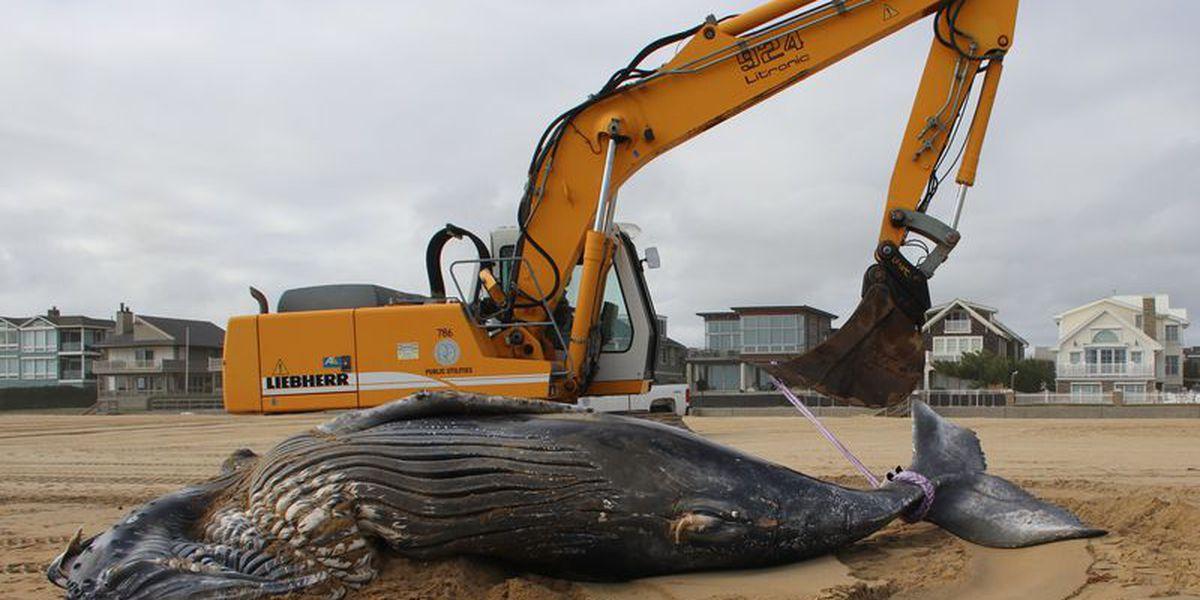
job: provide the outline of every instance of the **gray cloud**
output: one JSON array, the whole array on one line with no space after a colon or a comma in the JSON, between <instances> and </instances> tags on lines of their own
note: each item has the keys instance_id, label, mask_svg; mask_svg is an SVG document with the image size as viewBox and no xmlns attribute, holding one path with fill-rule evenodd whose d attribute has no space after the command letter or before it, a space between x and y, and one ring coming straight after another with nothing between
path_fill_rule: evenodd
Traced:
<instances>
[{"instance_id":1,"label":"gray cloud","mask_svg":"<svg viewBox=\"0 0 1200 600\"><path fill-rule=\"evenodd\" d=\"M254 283L275 296L288 286L364 280L423 292L423 250L426 237L447 220L481 232L512 222L529 152L547 120L594 89L647 41L716 13L746 8L675 0L669 2L547 3L205 3L193 4L23 3L9 6L0 48L0 313L29 314L55 303L67 311L101 315L126 300L145 312L207 318L218 322L252 308L244 287ZM933 283L935 301L961 295L998 307L1004 320L1037 344L1054 342L1053 314L1108 293L1166 292L1177 305L1200 310L1200 285L1195 276L1200 150L1200 80L1191 61L1200 46L1190 27L1200 12L1193 2L1024 4L975 190L968 197L963 243ZM642 225L642 245L659 245L666 265L649 275L658 308L670 317L673 335L690 344L703 343L698 311L743 304L807 303L847 316L856 303L859 277L870 258L886 184L930 36L927 22L910 28L673 151L643 171L622 190L618 219ZM934 210L946 215L953 190L945 189Z\"/></svg>"}]
</instances>

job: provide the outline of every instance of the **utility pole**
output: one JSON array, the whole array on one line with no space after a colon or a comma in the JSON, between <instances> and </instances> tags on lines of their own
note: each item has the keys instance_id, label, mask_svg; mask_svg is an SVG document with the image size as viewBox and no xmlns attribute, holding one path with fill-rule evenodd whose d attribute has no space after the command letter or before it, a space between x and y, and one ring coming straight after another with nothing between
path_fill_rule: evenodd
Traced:
<instances>
[{"instance_id":1,"label":"utility pole","mask_svg":"<svg viewBox=\"0 0 1200 600\"><path fill-rule=\"evenodd\" d=\"M190 393L190 326L185 326L185 367L184 390L185 397Z\"/></svg>"}]
</instances>

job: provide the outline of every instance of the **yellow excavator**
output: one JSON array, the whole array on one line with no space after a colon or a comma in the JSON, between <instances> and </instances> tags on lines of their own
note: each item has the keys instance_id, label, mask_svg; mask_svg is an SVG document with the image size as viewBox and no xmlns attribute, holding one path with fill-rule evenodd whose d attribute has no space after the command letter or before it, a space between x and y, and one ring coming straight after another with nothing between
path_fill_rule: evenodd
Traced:
<instances>
[{"instance_id":1,"label":"yellow excavator","mask_svg":"<svg viewBox=\"0 0 1200 600\"><path fill-rule=\"evenodd\" d=\"M496 229L488 241L450 224L434 235L425 253L431 294L418 295L373 285L329 285L287 290L271 314L266 297L252 288L260 314L230 318L225 345L225 407L232 412L284 412L375 406L421 390L449 389L570 402L581 396L645 393L651 385L659 331L642 267L657 264L657 252L640 257L632 242L632 228L615 221L618 190L625 181L655 157L878 40L932 15L933 39L890 182L873 264L865 272L861 303L842 328L811 351L792 360L761 366L787 385L810 387L857 404L882 407L905 399L919 380L924 353L919 329L930 303L927 282L961 238L956 229L967 187L972 186L1005 55L1012 42L1018 0L834 0L812 7L814 0L773 0L739 15L715 18L650 43L586 100L555 117L536 144L514 227ZM925 210L956 162L960 190L951 224L929 216ZM465 238L473 242L479 258L449 264L454 293L447 294L441 254L446 242ZM643 64L653 53L682 43L676 54L656 69Z\"/></svg>"}]
</instances>

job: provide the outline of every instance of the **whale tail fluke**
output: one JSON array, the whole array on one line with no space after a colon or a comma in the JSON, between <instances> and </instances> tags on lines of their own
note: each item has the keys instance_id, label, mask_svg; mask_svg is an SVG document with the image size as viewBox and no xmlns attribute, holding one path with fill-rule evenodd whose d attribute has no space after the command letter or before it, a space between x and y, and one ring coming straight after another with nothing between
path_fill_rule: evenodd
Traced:
<instances>
[{"instance_id":1,"label":"whale tail fluke","mask_svg":"<svg viewBox=\"0 0 1200 600\"><path fill-rule=\"evenodd\" d=\"M974 432L945 420L924 403L913 401L914 460L910 469L928 478L935 486L934 500L925 518L961 538L984 546L1006 548L1024 547L1055 541L1104 535L1105 531L1087 526L1068 510L1041 500L1009 481L986 473L986 463L980 443Z\"/></svg>"}]
</instances>

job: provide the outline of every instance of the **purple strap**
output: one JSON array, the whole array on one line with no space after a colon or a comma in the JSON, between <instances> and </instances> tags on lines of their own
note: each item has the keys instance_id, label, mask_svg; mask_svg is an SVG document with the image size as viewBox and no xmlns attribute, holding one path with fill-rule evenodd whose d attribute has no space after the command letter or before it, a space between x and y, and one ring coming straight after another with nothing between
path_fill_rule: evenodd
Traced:
<instances>
[{"instance_id":1,"label":"purple strap","mask_svg":"<svg viewBox=\"0 0 1200 600\"><path fill-rule=\"evenodd\" d=\"M862 462L857 459L817 418L805 404L795 396L793 392L776 378L771 377L771 381L783 394L817 429L828 442L841 452L846 459L868 480L872 487L879 488L881 483Z\"/></svg>"},{"instance_id":2,"label":"purple strap","mask_svg":"<svg viewBox=\"0 0 1200 600\"><path fill-rule=\"evenodd\" d=\"M862 462L845 447L831 431L827 429L803 402L786 386L776 378L771 377L771 381L776 387L789 401L797 409L813 424L821 435L832 445L864 476L873 487L877 488L881 487L881 483ZM923 495L921 502L915 509L901 516L906 522L913 523L924 520L933 503L934 495L934 486L925 476L913 471L900 471L889 479L918 486L922 489Z\"/></svg>"},{"instance_id":3,"label":"purple strap","mask_svg":"<svg viewBox=\"0 0 1200 600\"><path fill-rule=\"evenodd\" d=\"M893 476L892 480L910 484L917 486L922 489L923 496L919 505L911 511L901 516L903 520L909 523L915 523L924 520L933 504L935 491L934 485L924 476L914 471L901 471Z\"/></svg>"}]
</instances>

